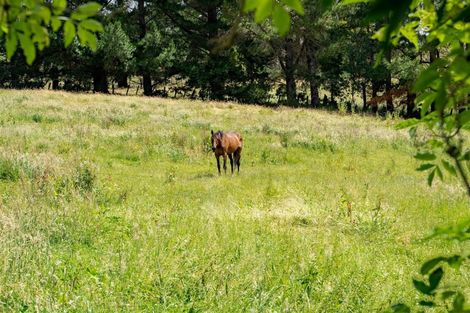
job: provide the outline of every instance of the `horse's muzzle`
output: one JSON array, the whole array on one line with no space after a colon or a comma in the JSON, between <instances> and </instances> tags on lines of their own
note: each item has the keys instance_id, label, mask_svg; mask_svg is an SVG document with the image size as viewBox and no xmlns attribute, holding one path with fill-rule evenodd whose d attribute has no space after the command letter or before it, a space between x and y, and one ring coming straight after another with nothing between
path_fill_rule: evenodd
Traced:
<instances>
[{"instance_id":1,"label":"horse's muzzle","mask_svg":"<svg viewBox=\"0 0 470 313\"><path fill-rule=\"evenodd\" d=\"M212 151L215 152L216 148L214 147L212 147Z\"/></svg>"}]
</instances>

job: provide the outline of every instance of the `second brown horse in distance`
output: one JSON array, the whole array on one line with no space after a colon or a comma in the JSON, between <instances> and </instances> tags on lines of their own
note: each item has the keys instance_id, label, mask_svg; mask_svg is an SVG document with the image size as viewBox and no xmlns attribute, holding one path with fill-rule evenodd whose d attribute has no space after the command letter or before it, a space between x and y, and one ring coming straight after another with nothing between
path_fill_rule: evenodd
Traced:
<instances>
[{"instance_id":1,"label":"second brown horse in distance","mask_svg":"<svg viewBox=\"0 0 470 313\"><path fill-rule=\"evenodd\" d=\"M232 175L234 171L234 161L239 173L240 167L240 161L242 148L243 144L243 140L240 134L235 132L231 132L225 133L221 131L215 132L211 129L211 138L212 150L214 153L217 160L217 164L219 175L221 174L220 163L220 156L222 156L224 161L223 164L224 171L226 174L226 161L228 156L230 160L231 169Z\"/></svg>"}]
</instances>

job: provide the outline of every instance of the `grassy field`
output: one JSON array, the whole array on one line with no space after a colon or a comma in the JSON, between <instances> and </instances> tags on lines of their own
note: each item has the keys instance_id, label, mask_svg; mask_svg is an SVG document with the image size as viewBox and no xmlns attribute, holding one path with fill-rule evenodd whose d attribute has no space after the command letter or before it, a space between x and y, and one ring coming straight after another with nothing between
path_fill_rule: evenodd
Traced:
<instances>
[{"instance_id":1,"label":"grassy field","mask_svg":"<svg viewBox=\"0 0 470 313\"><path fill-rule=\"evenodd\" d=\"M425 174L415 171L418 163L411 157L414 151L406 133L393 130L395 121L298 109L274 109L225 103L176 101L153 98L72 94L59 92L0 90L0 311L21 312L374 312L383 310L395 301L415 301L411 278L425 259L442 252L451 253L458 248L452 242L438 240L419 242L437 223L447 223L469 216L468 201L458 181L451 179L428 188ZM211 128L241 131L245 142L240 175L218 177L208 138ZM470 277L458 277L462 284L470 286Z\"/></svg>"}]
</instances>

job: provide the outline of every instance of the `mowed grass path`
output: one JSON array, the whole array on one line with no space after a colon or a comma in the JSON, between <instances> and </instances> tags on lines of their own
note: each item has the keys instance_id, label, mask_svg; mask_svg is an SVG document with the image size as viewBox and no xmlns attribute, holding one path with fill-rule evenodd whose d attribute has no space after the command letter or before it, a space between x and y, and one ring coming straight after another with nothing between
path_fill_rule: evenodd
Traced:
<instances>
[{"instance_id":1,"label":"mowed grass path","mask_svg":"<svg viewBox=\"0 0 470 313\"><path fill-rule=\"evenodd\" d=\"M469 216L468 201L457 179L438 182L431 188L427 187L425 174L415 171L418 164L412 157L414 150L406 133L393 130L394 122L359 116L343 116L320 111L296 109L274 109L225 103L77 94L41 91L0 91L0 311L57 312L371 312L383 310L396 301L416 301L411 279L425 259L440 253L453 253L458 247L450 242L437 240L418 243L437 223L449 223ZM240 175L218 177L214 157L209 151L210 128L240 131L245 139ZM459 277L461 283L470 287L470 277Z\"/></svg>"}]
</instances>

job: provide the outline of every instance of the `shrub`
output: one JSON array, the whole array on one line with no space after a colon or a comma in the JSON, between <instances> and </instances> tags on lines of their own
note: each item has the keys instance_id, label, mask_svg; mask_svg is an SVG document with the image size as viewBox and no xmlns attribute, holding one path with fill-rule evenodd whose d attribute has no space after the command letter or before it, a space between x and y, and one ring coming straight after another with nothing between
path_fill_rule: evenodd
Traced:
<instances>
[{"instance_id":1,"label":"shrub","mask_svg":"<svg viewBox=\"0 0 470 313\"><path fill-rule=\"evenodd\" d=\"M75 169L74 178L73 176L74 187L78 190L84 192L88 192L92 191L95 185L96 180L96 176L92 167L88 162L83 162Z\"/></svg>"},{"instance_id":2,"label":"shrub","mask_svg":"<svg viewBox=\"0 0 470 313\"><path fill-rule=\"evenodd\" d=\"M32 120L36 123L41 123L43 119L43 117L39 114L35 113L34 115L33 113Z\"/></svg>"},{"instance_id":3,"label":"shrub","mask_svg":"<svg viewBox=\"0 0 470 313\"><path fill-rule=\"evenodd\" d=\"M0 180L11 181L16 181L19 179L20 175L20 170L18 164L12 160L4 157L0 156Z\"/></svg>"}]
</instances>

